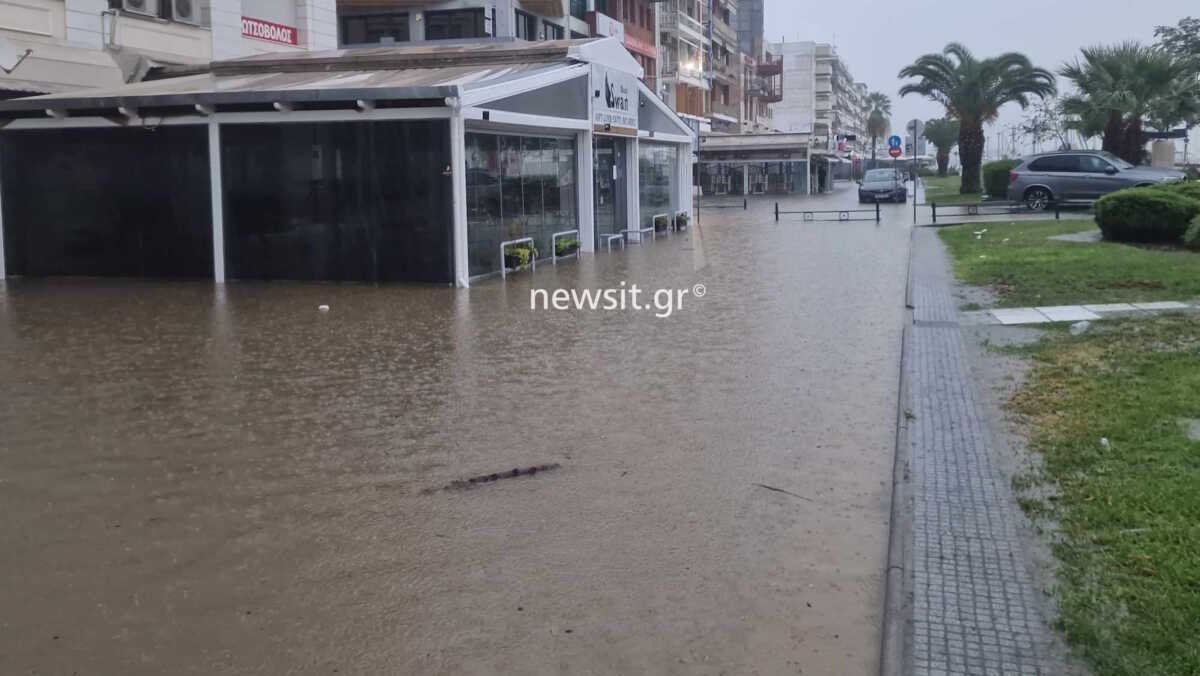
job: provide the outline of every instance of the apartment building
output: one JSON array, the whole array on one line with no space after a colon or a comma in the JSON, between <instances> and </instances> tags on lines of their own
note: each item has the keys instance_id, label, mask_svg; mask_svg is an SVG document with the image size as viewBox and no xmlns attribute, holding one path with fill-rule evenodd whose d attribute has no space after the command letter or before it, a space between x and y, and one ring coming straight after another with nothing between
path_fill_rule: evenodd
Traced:
<instances>
[{"instance_id":1,"label":"apartment building","mask_svg":"<svg viewBox=\"0 0 1200 676\"><path fill-rule=\"evenodd\" d=\"M339 45L350 47L434 40L475 40L489 38L504 38L530 41L586 38L592 35L587 18L590 3L586 0L338 0Z\"/></svg>"},{"instance_id":2,"label":"apartment building","mask_svg":"<svg viewBox=\"0 0 1200 676\"><path fill-rule=\"evenodd\" d=\"M712 62L712 39L709 33L709 0L667 0L659 3L659 78L657 90L660 97L684 119L697 134L710 132L712 128L712 91L713 87Z\"/></svg>"},{"instance_id":3,"label":"apartment building","mask_svg":"<svg viewBox=\"0 0 1200 676\"><path fill-rule=\"evenodd\" d=\"M775 131L772 104L782 100L782 60L768 49L764 37L764 0L739 0L737 17L738 45L743 57L743 98L741 122L741 133L758 134Z\"/></svg>"},{"instance_id":4,"label":"apartment building","mask_svg":"<svg viewBox=\"0 0 1200 676\"><path fill-rule=\"evenodd\" d=\"M643 68L645 73L644 80L653 90L657 91L658 66L657 17L656 3L649 0L591 0L592 7L587 14L589 27L593 36L610 36L619 38L633 57Z\"/></svg>"},{"instance_id":5,"label":"apartment building","mask_svg":"<svg viewBox=\"0 0 1200 676\"><path fill-rule=\"evenodd\" d=\"M654 88L658 70L658 51L655 27L657 18L656 3L645 0L338 0L339 42L343 47L352 47L431 40L458 40L471 41L486 39L541 41L595 37L616 37L646 72L646 82Z\"/></svg>"},{"instance_id":6,"label":"apartment building","mask_svg":"<svg viewBox=\"0 0 1200 676\"><path fill-rule=\"evenodd\" d=\"M90 87L110 87L156 77L167 66L206 64L213 60L275 52L288 53L334 48L337 44L335 0L0 0L0 52L13 55L0 74L0 98L11 98Z\"/></svg>"},{"instance_id":7,"label":"apartment building","mask_svg":"<svg viewBox=\"0 0 1200 676\"><path fill-rule=\"evenodd\" d=\"M863 147L866 119L866 84L855 82L845 62L838 56L835 48L829 44L809 42L788 42L771 45L771 49L781 54L783 61L783 88L781 100L774 108L774 123L781 132L810 132L812 136L812 149L847 152L860 152ZM844 139L849 135L857 137L852 142Z\"/></svg>"}]
</instances>

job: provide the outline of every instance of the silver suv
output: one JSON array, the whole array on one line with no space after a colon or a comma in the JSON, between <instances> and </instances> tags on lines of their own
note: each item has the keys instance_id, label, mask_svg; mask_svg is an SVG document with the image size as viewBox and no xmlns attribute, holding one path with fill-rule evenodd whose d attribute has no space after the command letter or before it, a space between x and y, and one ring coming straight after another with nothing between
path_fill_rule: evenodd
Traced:
<instances>
[{"instance_id":1,"label":"silver suv","mask_svg":"<svg viewBox=\"0 0 1200 676\"><path fill-rule=\"evenodd\" d=\"M1012 202L1023 202L1030 210L1042 210L1054 202L1088 202L1096 200L1104 195L1124 188L1153 185L1184 180L1184 173L1172 170L1135 166L1106 151L1063 151L1034 155L1024 158L1010 172L1007 199Z\"/></svg>"}]
</instances>

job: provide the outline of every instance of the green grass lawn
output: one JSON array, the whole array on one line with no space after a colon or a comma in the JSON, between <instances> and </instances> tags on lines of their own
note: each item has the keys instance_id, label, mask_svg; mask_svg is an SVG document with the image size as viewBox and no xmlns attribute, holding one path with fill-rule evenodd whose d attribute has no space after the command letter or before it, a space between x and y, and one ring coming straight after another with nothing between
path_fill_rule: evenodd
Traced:
<instances>
[{"instance_id":1,"label":"green grass lawn","mask_svg":"<svg viewBox=\"0 0 1200 676\"><path fill-rule=\"evenodd\" d=\"M951 254L958 279L966 284L992 288L998 295L997 307L1015 307L1169 300L1190 300L1200 296L1200 253L1177 250L1163 250L1105 242L1087 244L1049 240L1049 236L1095 229L1094 221L1050 221L1007 223L980 223L945 228L939 233ZM985 229L980 239L974 233Z\"/></svg>"},{"instance_id":2,"label":"green grass lawn","mask_svg":"<svg viewBox=\"0 0 1200 676\"><path fill-rule=\"evenodd\" d=\"M964 195L959 193L961 185L961 176L948 176L944 177L924 177L925 189L925 203L935 202L939 204L973 203L982 200L982 193L973 193Z\"/></svg>"},{"instance_id":3,"label":"green grass lawn","mask_svg":"<svg viewBox=\"0 0 1200 676\"><path fill-rule=\"evenodd\" d=\"M1200 417L1200 316L1180 315L1101 322L1078 338L1056 330L1033 346L1012 349L1032 356L1035 365L1026 383L1009 404L1031 424L1031 446L1045 458L1040 476L1013 481L1018 490L1044 481L1055 487L1055 499L1022 498L1022 506L1036 518L1050 517L1057 529L1052 548L1061 565L1057 593L1061 627L1070 643L1086 658L1096 676L1200 675L1200 442L1190 440L1180 419Z\"/></svg>"}]
</instances>

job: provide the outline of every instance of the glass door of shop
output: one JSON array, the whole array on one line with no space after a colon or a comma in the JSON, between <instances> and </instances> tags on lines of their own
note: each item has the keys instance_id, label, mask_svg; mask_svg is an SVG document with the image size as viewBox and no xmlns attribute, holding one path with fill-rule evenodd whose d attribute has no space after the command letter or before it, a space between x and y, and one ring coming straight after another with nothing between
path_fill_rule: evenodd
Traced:
<instances>
[{"instance_id":1,"label":"glass door of shop","mask_svg":"<svg viewBox=\"0 0 1200 676\"><path fill-rule=\"evenodd\" d=\"M603 247L606 243L608 235L620 234L627 226L626 143L624 139L596 135L594 145L594 200L596 243L597 248Z\"/></svg>"}]
</instances>

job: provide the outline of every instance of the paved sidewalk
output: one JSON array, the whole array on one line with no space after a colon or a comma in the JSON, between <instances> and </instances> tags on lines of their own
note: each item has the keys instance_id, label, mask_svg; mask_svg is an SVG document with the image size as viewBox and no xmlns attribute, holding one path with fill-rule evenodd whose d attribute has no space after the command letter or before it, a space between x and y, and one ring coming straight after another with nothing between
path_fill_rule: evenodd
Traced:
<instances>
[{"instance_id":1,"label":"paved sidewalk","mask_svg":"<svg viewBox=\"0 0 1200 676\"><path fill-rule=\"evenodd\" d=\"M1093 321L1112 317L1157 314L1164 312L1175 312L1200 310L1200 305L1177 301L1161 301L1155 302L1126 303L1010 308L974 311L962 313L962 322L977 325L1019 325L1061 322Z\"/></svg>"},{"instance_id":2,"label":"paved sidewalk","mask_svg":"<svg viewBox=\"0 0 1200 676\"><path fill-rule=\"evenodd\" d=\"M989 449L988 434L968 371L947 262L939 246L915 241L911 288L914 311L905 360L909 508L912 518L906 566L911 618L906 634L905 673L924 675L973 674L1035 675L1065 673L1065 667L1050 660L1052 634L1043 621L1017 528L1020 517L1007 483Z\"/></svg>"}]
</instances>

